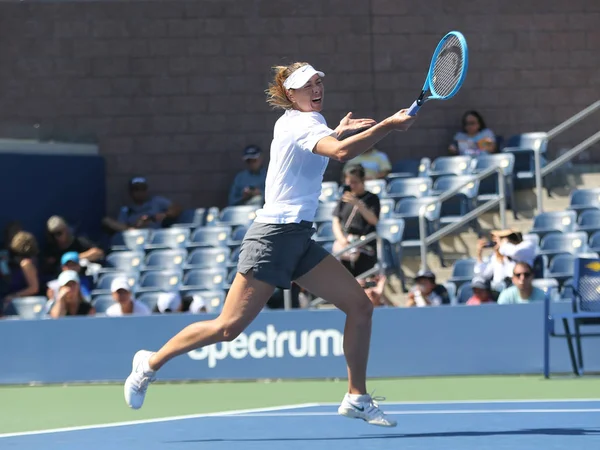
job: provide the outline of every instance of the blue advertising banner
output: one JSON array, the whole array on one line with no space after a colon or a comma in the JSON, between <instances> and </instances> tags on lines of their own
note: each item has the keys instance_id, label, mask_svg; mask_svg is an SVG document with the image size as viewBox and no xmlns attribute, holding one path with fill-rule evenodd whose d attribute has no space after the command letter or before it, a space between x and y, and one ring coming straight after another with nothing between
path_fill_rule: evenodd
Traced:
<instances>
[{"instance_id":1,"label":"blue advertising banner","mask_svg":"<svg viewBox=\"0 0 600 450\"><path fill-rule=\"evenodd\" d=\"M392 308L377 309L374 314L369 370L369 377L386 377L509 374L541 374L543 367L543 304L489 305L475 307L464 306L408 309ZM86 318L67 318L59 320L19 321L0 321L0 341L4 343L0 384L89 382L94 381L123 381L129 373L133 354L140 349L155 350L182 328L199 319L208 320L214 316L168 315L155 315L150 317ZM346 370L343 352L343 329L345 316L337 310L315 311L265 311L234 341L221 343L192 351L173 360L159 372L159 381L176 380L346 378ZM553 372L570 372L570 365L565 340L552 339L551 368ZM588 370L600 370L600 348L594 340L587 339L583 349Z\"/></svg>"}]
</instances>

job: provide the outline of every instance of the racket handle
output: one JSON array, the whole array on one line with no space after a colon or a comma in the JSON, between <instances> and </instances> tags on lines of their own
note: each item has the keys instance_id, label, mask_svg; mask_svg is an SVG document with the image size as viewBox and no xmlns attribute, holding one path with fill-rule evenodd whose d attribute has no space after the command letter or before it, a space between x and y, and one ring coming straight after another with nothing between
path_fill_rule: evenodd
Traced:
<instances>
[{"instance_id":1,"label":"racket handle","mask_svg":"<svg viewBox=\"0 0 600 450\"><path fill-rule=\"evenodd\" d=\"M411 106L408 111L407 114L410 116L414 116L420 108L416 100Z\"/></svg>"}]
</instances>

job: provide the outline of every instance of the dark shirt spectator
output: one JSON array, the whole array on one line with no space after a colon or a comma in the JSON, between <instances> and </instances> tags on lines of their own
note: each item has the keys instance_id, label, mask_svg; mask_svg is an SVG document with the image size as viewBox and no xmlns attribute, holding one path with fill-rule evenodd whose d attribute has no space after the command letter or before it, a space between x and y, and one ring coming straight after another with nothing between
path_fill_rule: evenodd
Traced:
<instances>
[{"instance_id":1,"label":"dark shirt spectator","mask_svg":"<svg viewBox=\"0 0 600 450\"><path fill-rule=\"evenodd\" d=\"M415 284L411 289L408 295L408 301L406 306L413 307L438 306L450 304L450 300L449 295L445 287L436 283L436 275L432 272L427 270L425 271L419 271L415 279Z\"/></svg>"},{"instance_id":2,"label":"dark shirt spectator","mask_svg":"<svg viewBox=\"0 0 600 450\"><path fill-rule=\"evenodd\" d=\"M58 278L59 290L57 297L52 305L49 313L52 318L59 318L67 316L76 316L91 315L95 314L95 309L84 297L80 288L80 280L76 271L68 270L61 273Z\"/></svg>"}]
</instances>

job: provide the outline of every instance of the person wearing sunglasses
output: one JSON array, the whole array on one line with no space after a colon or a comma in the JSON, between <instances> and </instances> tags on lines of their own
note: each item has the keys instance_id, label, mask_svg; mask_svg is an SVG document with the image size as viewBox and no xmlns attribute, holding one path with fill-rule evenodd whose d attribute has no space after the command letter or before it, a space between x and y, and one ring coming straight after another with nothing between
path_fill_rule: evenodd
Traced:
<instances>
[{"instance_id":1,"label":"person wearing sunglasses","mask_svg":"<svg viewBox=\"0 0 600 450\"><path fill-rule=\"evenodd\" d=\"M537 301L544 301L545 297L544 291L538 288L533 286L533 270L531 266L524 262L517 262L513 270L512 281L513 285L502 291L498 299L498 304L510 304L525 303Z\"/></svg>"}]
</instances>

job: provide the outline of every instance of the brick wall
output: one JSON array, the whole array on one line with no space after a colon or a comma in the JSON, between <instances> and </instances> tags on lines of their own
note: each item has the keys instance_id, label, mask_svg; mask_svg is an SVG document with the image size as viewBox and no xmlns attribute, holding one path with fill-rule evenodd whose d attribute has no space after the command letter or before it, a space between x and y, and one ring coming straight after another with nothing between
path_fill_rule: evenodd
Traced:
<instances>
[{"instance_id":1,"label":"brick wall","mask_svg":"<svg viewBox=\"0 0 600 450\"><path fill-rule=\"evenodd\" d=\"M273 125L279 113L271 111L264 101L270 65L297 60L309 61L327 73L326 116L333 128L347 111L380 119L413 101L422 84L432 50L440 37L451 28L464 31L470 46L470 69L462 92L450 101L426 105L419 122L409 133L391 135L379 145L395 160L407 156L434 156L443 154L465 108L479 109L492 129L505 136L526 131L547 130L598 98L600 90L600 2L588 0L489 0L476 2L472 0L319 0L302 2L287 0L227 0L95 2L22 2L0 1L0 128L39 126L38 131L68 138L96 138L107 161L109 210L113 212L126 199L125 180L135 172L149 176L153 189L180 201L185 205L223 205L233 174L242 167L240 152L247 143L257 143L268 150ZM597 117L575 128L555 143L553 148L574 144L597 129ZM331 162L327 177L338 176L339 164Z\"/></svg>"}]
</instances>

